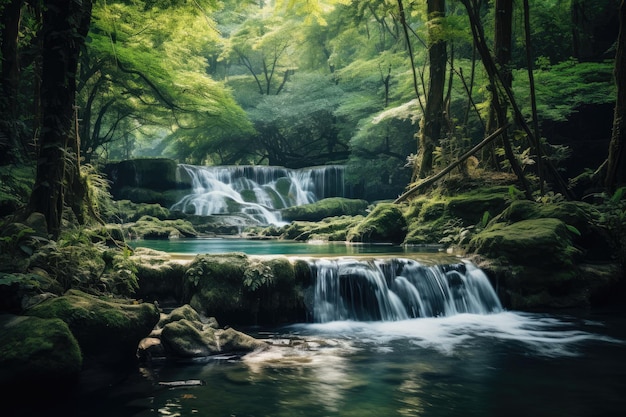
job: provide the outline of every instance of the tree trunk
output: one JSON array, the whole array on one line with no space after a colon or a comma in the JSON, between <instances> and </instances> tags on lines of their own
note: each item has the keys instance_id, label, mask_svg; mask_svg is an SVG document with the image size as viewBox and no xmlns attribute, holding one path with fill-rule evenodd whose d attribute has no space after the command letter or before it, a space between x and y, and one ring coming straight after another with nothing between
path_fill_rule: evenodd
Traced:
<instances>
[{"instance_id":1,"label":"tree trunk","mask_svg":"<svg viewBox=\"0 0 626 417\"><path fill-rule=\"evenodd\" d=\"M1 84L0 111L0 163L17 162L23 160L23 149L17 128L18 108L19 68L18 35L21 17L21 8L24 0L9 0L4 6L0 15L0 22L3 22L0 38L0 56L2 60L0 79Z\"/></svg>"},{"instance_id":2,"label":"tree trunk","mask_svg":"<svg viewBox=\"0 0 626 417\"><path fill-rule=\"evenodd\" d=\"M470 3L470 0L460 0L467 10L474 41L477 49L481 57L484 67L489 79L489 86L494 93L492 105L494 108L495 117L500 127L507 124L506 117L506 110L500 102L500 96L498 93L498 89L504 90L508 98L513 102L513 97L509 94L510 90L499 73L497 66L488 49L483 29L478 10ZM513 171L519 179L525 194L526 198L531 199L532 195L531 189L515 156L512 151L508 136L503 132L502 139L506 155L510 163Z\"/></svg>"},{"instance_id":3,"label":"tree trunk","mask_svg":"<svg viewBox=\"0 0 626 417\"><path fill-rule=\"evenodd\" d=\"M611 140L609 146L608 162L606 182L606 187L609 192L613 192L617 187L626 186L626 154L624 150L626 143L626 51L624 50L626 47L626 0L622 0L619 11L620 24L615 61L615 68L614 73L617 86L617 97L614 112L614 119Z\"/></svg>"},{"instance_id":4,"label":"tree trunk","mask_svg":"<svg viewBox=\"0 0 626 417\"><path fill-rule=\"evenodd\" d=\"M427 5L429 36L429 86L422 126L419 134L420 150L420 161L416 167L418 171L416 177L424 178L432 172L433 164L433 152L439 141L443 124L445 79L447 58L447 44L440 36L441 21L445 16L445 0L428 0Z\"/></svg>"},{"instance_id":5,"label":"tree trunk","mask_svg":"<svg viewBox=\"0 0 626 417\"><path fill-rule=\"evenodd\" d=\"M71 149L76 148L74 127L75 117L74 103L76 86L76 77L79 54L89 27L92 3L88 0L50 0L45 2L41 34L43 43L42 62L41 104L42 110L42 130L35 182L30 200L29 211L43 213L47 222L48 231L52 238L57 238L60 232L63 210L66 173L66 162L72 155ZM70 161L74 174L78 166L78 160Z\"/></svg>"}]
</instances>

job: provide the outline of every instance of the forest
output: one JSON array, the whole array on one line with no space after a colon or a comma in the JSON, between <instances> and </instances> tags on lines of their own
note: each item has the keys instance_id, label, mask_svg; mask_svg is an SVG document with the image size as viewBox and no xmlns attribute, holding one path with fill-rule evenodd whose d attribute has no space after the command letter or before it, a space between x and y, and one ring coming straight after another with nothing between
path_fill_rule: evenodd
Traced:
<instances>
[{"instance_id":1,"label":"forest","mask_svg":"<svg viewBox=\"0 0 626 417\"><path fill-rule=\"evenodd\" d=\"M293 168L338 163L347 164L349 182L357 187L367 177L366 197L393 198L411 182L442 169L499 127L510 123L503 139L482 150L477 159L481 168L542 175L541 183L564 194L570 180L589 170L596 171L607 155L610 132L606 122L592 130L604 146L584 166L567 164L573 152L587 153L554 131L590 107L609 114L616 101L615 58L619 25L616 1L458 2L327 1L277 2L179 1L71 2L56 10L54 3L7 1L2 10L2 134L3 164L34 163L40 150L57 147L55 159L70 158L78 176L81 166L97 168L108 161L145 156L166 156L185 163L213 165L266 164ZM13 195L11 176L6 174L2 195ZM46 165L44 176L55 169Z\"/></svg>"},{"instance_id":2,"label":"forest","mask_svg":"<svg viewBox=\"0 0 626 417\"><path fill-rule=\"evenodd\" d=\"M66 353L58 357L40 349L38 341L20 344L23 333L0 335L1 388L41 375L44 384L59 377L75 380L83 367L97 363L123 363L156 354L155 347L136 348L155 327L166 326L159 305L176 299L177 312L209 333L206 315L227 326L210 330L217 343L247 352L259 348L259 341L229 329L230 323L250 325L298 322L311 318L307 289L314 273L324 268L300 261L262 260L237 253L181 260L133 246L132 241L223 236L261 240L323 241L437 248L469 258L485 271L504 308L527 311L617 305L625 292L626 234L626 2L619 0L0 0L0 328L7 329L20 317L57 321L47 329ZM223 217L181 210L181 187L193 188L195 167L238 167L294 170L341 169L343 195L277 210L281 224L223 224ZM166 356L212 355L213 342L204 342L196 350L177 340L156 343ZM231 198L223 206L269 206L267 200L242 192L244 202ZM291 198L294 191L277 186L272 200ZM94 333L111 334L107 345L95 346ZM34 323L23 332L40 335L47 324ZM143 176L154 183L150 191L132 182ZM83 310L66 313L60 299ZM23 358L39 355L47 357L42 365ZM89 311L96 311L97 322L85 325ZM415 316L423 315L426 308L413 309Z\"/></svg>"}]
</instances>

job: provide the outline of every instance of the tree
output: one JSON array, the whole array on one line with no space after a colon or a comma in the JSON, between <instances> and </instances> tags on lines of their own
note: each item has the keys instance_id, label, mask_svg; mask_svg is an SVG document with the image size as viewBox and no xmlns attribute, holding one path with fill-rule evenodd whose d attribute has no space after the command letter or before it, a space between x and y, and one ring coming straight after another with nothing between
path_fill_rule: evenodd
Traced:
<instances>
[{"instance_id":1,"label":"tree","mask_svg":"<svg viewBox=\"0 0 626 417\"><path fill-rule=\"evenodd\" d=\"M72 163L76 169L78 165L77 154L70 151L76 148L75 110L74 106L76 87L76 76L80 51L88 31L91 16L92 2L88 0L47 0L44 5L43 20L41 32L43 43L41 96L42 116L42 131L37 162L37 171L28 211L42 213L45 217L49 234L54 238L59 236L63 211L66 174L66 167Z\"/></svg>"},{"instance_id":2,"label":"tree","mask_svg":"<svg viewBox=\"0 0 626 417\"><path fill-rule=\"evenodd\" d=\"M609 149L606 182L606 187L611 193L618 187L626 185L626 80L626 1L622 0L619 10L619 14L620 28L617 43L614 76L617 87L617 96L614 111L614 117L612 133Z\"/></svg>"},{"instance_id":3,"label":"tree","mask_svg":"<svg viewBox=\"0 0 626 417\"><path fill-rule=\"evenodd\" d=\"M417 166L418 170L416 178L424 178L432 171L433 161L433 152L439 141L444 121L444 94L447 59L447 45L445 40L442 36L442 28L445 17L445 0L427 0L428 23L429 79L429 85L422 124L419 134L419 150L421 157Z\"/></svg>"},{"instance_id":4,"label":"tree","mask_svg":"<svg viewBox=\"0 0 626 417\"><path fill-rule=\"evenodd\" d=\"M2 59L2 70L0 74L0 90L2 94L0 98L0 162L22 161L24 157L17 127L18 115L18 97L20 68L18 42L19 30L21 19L21 9L23 5L23 0L8 0L0 3L0 23L2 21L0 39L0 55Z\"/></svg>"}]
</instances>

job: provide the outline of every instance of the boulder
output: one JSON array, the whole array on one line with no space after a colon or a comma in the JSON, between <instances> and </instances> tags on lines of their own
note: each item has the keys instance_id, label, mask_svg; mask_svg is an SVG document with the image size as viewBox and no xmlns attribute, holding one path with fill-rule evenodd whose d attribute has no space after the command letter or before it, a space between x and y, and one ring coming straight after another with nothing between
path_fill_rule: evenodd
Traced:
<instances>
[{"instance_id":1,"label":"boulder","mask_svg":"<svg viewBox=\"0 0 626 417\"><path fill-rule=\"evenodd\" d=\"M302 289L308 275L304 273L286 258L276 259L253 258L241 253L197 256L187 269L184 278L184 302L190 304L195 310L208 317L215 317L220 323L235 324L273 324L300 321L305 315Z\"/></svg>"},{"instance_id":2,"label":"boulder","mask_svg":"<svg viewBox=\"0 0 626 417\"><path fill-rule=\"evenodd\" d=\"M77 290L70 290L63 296L45 301L26 311L27 314L43 318L57 318L63 320L69 327L78 342L84 357L95 358L103 362L121 362L132 361L136 359L136 353L139 342L150 333L159 320L159 311L155 305L147 303L138 303L126 300L117 300L106 297L101 298L87 294Z\"/></svg>"},{"instance_id":3,"label":"boulder","mask_svg":"<svg viewBox=\"0 0 626 417\"><path fill-rule=\"evenodd\" d=\"M163 317L152 336L143 340L140 345L139 356L143 358L153 358L161 352L167 357L188 358L209 356L219 354L238 354L247 353L266 346L266 343L231 328L225 329L219 329L217 322L214 318L206 318L200 315L190 305L184 305L175 309L169 314Z\"/></svg>"},{"instance_id":4,"label":"boulder","mask_svg":"<svg viewBox=\"0 0 626 417\"><path fill-rule=\"evenodd\" d=\"M508 308L523 310L538 310L542 309L587 307L591 305L595 299L601 299L610 287L614 286L619 280L614 267L597 264L595 268L584 267L584 251L574 245L574 238L579 235L559 219L552 217L523 220L512 223L494 223L472 238L468 250L479 255L475 261L496 283L500 298Z\"/></svg>"},{"instance_id":5,"label":"boulder","mask_svg":"<svg viewBox=\"0 0 626 417\"><path fill-rule=\"evenodd\" d=\"M369 204L366 200L351 199L340 197L333 197L320 200L313 203L290 207L281 210L282 220L289 221L310 221L315 222L330 217L334 217L346 215L351 216L360 215L364 215Z\"/></svg>"},{"instance_id":6,"label":"boulder","mask_svg":"<svg viewBox=\"0 0 626 417\"><path fill-rule=\"evenodd\" d=\"M403 242L407 231L407 223L400 207L391 203L379 203L366 217L364 220L348 231L346 240L352 242L375 243L392 243L399 244Z\"/></svg>"},{"instance_id":7,"label":"boulder","mask_svg":"<svg viewBox=\"0 0 626 417\"><path fill-rule=\"evenodd\" d=\"M43 387L47 384L65 381L72 381L77 378L82 366L82 356L78 343L66 323L57 318L43 318L28 316L7 315L0 315L0 387L4 387L9 385L24 384L30 388L36 387Z\"/></svg>"}]
</instances>

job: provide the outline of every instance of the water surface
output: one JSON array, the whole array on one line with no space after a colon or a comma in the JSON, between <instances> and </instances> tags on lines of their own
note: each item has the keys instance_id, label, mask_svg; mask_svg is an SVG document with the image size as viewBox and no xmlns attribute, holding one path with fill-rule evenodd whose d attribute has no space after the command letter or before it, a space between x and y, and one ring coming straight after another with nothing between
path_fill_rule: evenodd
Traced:
<instances>
[{"instance_id":1,"label":"water surface","mask_svg":"<svg viewBox=\"0 0 626 417\"><path fill-rule=\"evenodd\" d=\"M109 389L82 406L81 416L190 416L377 416L515 416L552 417L622 416L626 408L625 316L578 317L506 312L496 314L461 314L449 317L415 319L393 322L334 322L319 324L299 324L276 329L244 329L272 343L271 348L239 358L224 357L179 363L167 362L141 367L124 382ZM158 382L202 379L205 385L183 388L163 388Z\"/></svg>"}]
</instances>

